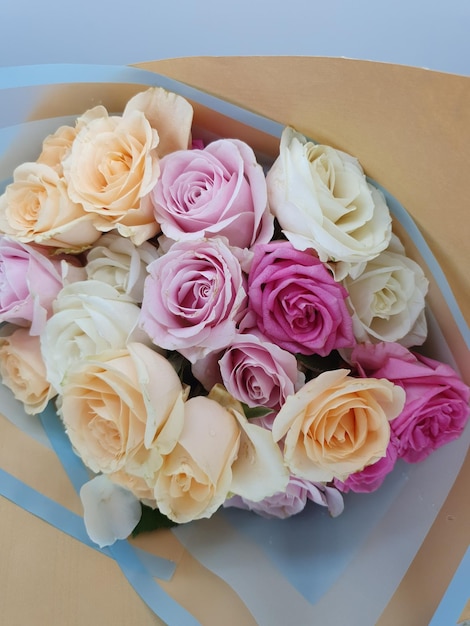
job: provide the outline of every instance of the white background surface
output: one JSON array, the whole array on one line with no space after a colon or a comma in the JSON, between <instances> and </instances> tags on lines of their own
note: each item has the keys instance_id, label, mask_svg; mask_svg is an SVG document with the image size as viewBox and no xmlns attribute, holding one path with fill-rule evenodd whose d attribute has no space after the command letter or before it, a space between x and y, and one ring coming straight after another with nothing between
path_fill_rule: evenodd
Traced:
<instances>
[{"instance_id":1,"label":"white background surface","mask_svg":"<svg viewBox=\"0 0 470 626\"><path fill-rule=\"evenodd\" d=\"M291 55L342 56L411 65L470 76L470 0L229 0L115 0L3 0L1 11L0 66L40 63L84 63L123 64L174 57L201 55Z\"/></svg>"}]
</instances>

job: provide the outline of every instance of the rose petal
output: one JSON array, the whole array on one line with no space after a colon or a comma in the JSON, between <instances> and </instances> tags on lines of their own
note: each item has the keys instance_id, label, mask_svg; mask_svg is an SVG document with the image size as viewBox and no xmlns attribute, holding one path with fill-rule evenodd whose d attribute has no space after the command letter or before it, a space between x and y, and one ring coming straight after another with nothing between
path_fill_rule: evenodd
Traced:
<instances>
[{"instance_id":1,"label":"rose petal","mask_svg":"<svg viewBox=\"0 0 470 626\"><path fill-rule=\"evenodd\" d=\"M138 499L128 490L111 482L106 475L99 475L83 485L80 491L80 496L84 509L84 520L87 532L90 538L101 547L111 545L117 540L127 538L139 521L141 516L141 505Z\"/></svg>"},{"instance_id":2,"label":"rose petal","mask_svg":"<svg viewBox=\"0 0 470 626\"><path fill-rule=\"evenodd\" d=\"M258 501L285 489L289 480L289 474L283 463L282 454L279 448L274 442L270 431L249 422L244 415L240 404L231 397L221 386L217 385L210 393L209 397L215 400L227 408L236 418L241 429L240 445L237 458L232 467L233 476L230 491L234 494L239 495L248 500ZM252 480L255 475L257 480Z\"/></svg>"},{"instance_id":3,"label":"rose petal","mask_svg":"<svg viewBox=\"0 0 470 626\"><path fill-rule=\"evenodd\" d=\"M153 129L158 130L159 142L157 151L160 158L173 151L189 148L193 110L189 102L183 97L159 87L153 87L132 97L126 105L123 117L136 110L143 112Z\"/></svg>"}]
</instances>

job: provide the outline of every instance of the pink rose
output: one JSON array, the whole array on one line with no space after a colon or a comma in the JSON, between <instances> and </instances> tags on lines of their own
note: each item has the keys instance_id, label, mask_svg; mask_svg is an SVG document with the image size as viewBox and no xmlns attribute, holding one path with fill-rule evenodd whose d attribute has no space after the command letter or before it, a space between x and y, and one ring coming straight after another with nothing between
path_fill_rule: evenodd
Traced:
<instances>
[{"instance_id":1,"label":"pink rose","mask_svg":"<svg viewBox=\"0 0 470 626\"><path fill-rule=\"evenodd\" d=\"M255 324L269 339L281 347L293 353L327 355L334 349L354 345L352 322L345 303L347 292L333 277L324 265L312 252L295 250L289 241L275 241L268 244L255 246L253 261L248 280L249 309L255 314Z\"/></svg>"},{"instance_id":2,"label":"pink rose","mask_svg":"<svg viewBox=\"0 0 470 626\"><path fill-rule=\"evenodd\" d=\"M165 235L174 240L190 239L194 240L202 237L225 236L231 245L247 249L257 241L268 242L273 234L273 218L267 207L267 189L263 171L250 147L240 140L222 139L209 144L205 149L186 150L175 152L162 158L160 178L151 194L155 210L155 215Z\"/></svg>"},{"instance_id":3,"label":"pink rose","mask_svg":"<svg viewBox=\"0 0 470 626\"><path fill-rule=\"evenodd\" d=\"M166 254L152 262L148 267L149 276L145 279L140 325L156 345L169 350L177 350L193 363L198 359L212 351L224 348L231 344L236 331L237 317L246 297L243 274L238 259L227 245L220 239L213 240L185 241L175 243Z\"/></svg>"},{"instance_id":4,"label":"pink rose","mask_svg":"<svg viewBox=\"0 0 470 626\"><path fill-rule=\"evenodd\" d=\"M217 382L222 382L229 393L237 399L250 407L261 406L277 409L284 402L286 397L294 393L305 381L305 376L298 371L296 359L293 355L270 342L253 334L237 334L223 354L216 353L213 357L217 363L208 364L211 354L200 363L196 363L193 367L193 373L208 390Z\"/></svg>"},{"instance_id":5,"label":"pink rose","mask_svg":"<svg viewBox=\"0 0 470 626\"><path fill-rule=\"evenodd\" d=\"M29 327L31 335L39 335L45 327L46 320L52 315L52 303L66 282L74 282L84 277L84 270L80 267L76 267L74 258L63 256L48 256L48 252L37 246L26 244L11 240L6 237L0 237L0 322L8 322L22 326Z\"/></svg>"},{"instance_id":6,"label":"pink rose","mask_svg":"<svg viewBox=\"0 0 470 626\"><path fill-rule=\"evenodd\" d=\"M392 434L398 441L398 456L408 462L418 462L424 459L434 450L460 436L468 419L470 390L462 381L454 370L448 365L412 352L398 344L392 343L358 344L352 353L351 360L364 375L385 378L403 387L406 393L406 400L404 408L400 415L391 422Z\"/></svg>"},{"instance_id":7,"label":"pink rose","mask_svg":"<svg viewBox=\"0 0 470 626\"><path fill-rule=\"evenodd\" d=\"M224 507L234 507L252 511L265 518L279 518L284 519L299 513L305 508L308 499L320 505L327 507L331 515L335 517L341 513L344 507L342 495L335 487L330 487L320 483L314 483L292 476L285 490L258 502L254 502L236 495L224 503Z\"/></svg>"},{"instance_id":8,"label":"pink rose","mask_svg":"<svg viewBox=\"0 0 470 626\"><path fill-rule=\"evenodd\" d=\"M339 480L335 479L334 484L339 490L345 493L350 491L361 493L367 493L372 492L379 488L387 475L393 470L397 459L397 448L394 440L391 440L387 448L386 455L371 465L367 466L361 471L353 473L343 482Z\"/></svg>"}]
</instances>

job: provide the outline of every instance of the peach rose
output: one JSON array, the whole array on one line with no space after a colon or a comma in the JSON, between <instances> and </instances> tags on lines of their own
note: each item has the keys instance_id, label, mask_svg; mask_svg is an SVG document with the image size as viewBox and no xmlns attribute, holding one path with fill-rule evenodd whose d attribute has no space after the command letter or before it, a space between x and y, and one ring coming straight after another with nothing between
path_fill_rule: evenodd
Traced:
<instances>
[{"instance_id":1,"label":"peach rose","mask_svg":"<svg viewBox=\"0 0 470 626\"><path fill-rule=\"evenodd\" d=\"M273 440L270 432L249 422L244 415L240 404L218 384L207 397L201 396L193 397L185 403L183 430L175 448L165 457L156 479L154 494L159 510L175 522L180 523L211 516L223 503L230 493L258 501L284 489L287 485L289 476L283 462L281 452Z\"/></svg>"},{"instance_id":2,"label":"peach rose","mask_svg":"<svg viewBox=\"0 0 470 626\"><path fill-rule=\"evenodd\" d=\"M100 237L101 233L94 226L94 217L86 213L81 205L71 200L67 192L67 187L64 180L55 169L43 163L24 163L15 169L13 182L7 186L5 192L0 198L0 231L24 243L34 243L58 248L67 252L79 252L88 247Z\"/></svg>"},{"instance_id":3,"label":"peach rose","mask_svg":"<svg viewBox=\"0 0 470 626\"><path fill-rule=\"evenodd\" d=\"M62 162L69 152L77 133L77 127L63 125L54 132L45 138L42 145L42 150L36 162L47 165L56 170L59 175L63 174Z\"/></svg>"},{"instance_id":4,"label":"peach rose","mask_svg":"<svg viewBox=\"0 0 470 626\"><path fill-rule=\"evenodd\" d=\"M154 492L159 510L172 520L181 523L204 517L209 517L222 505L228 494L232 478L231 466L236 458L240 441L240 432L237 422L230 413L216 402L204 396L197 396L188 400L185 404L183 429L177 444L170 454L165 457L156 481Z\"/></svg>"},{"instance_id":5,"label":"peach rose","mask_svg":"<svg viewBox=\"0 0 470 626\"><path fill-rule=\"evenodd\" d=\"M175 371L167 359L142 344L130 343L127 349L109 352L78 363L70 371L61 396L58 409L72 444L86 465L95 472L110 474L122 470L151 481L162 462L162 455L167 454L174 448L183 428L183 403L185 392Z\"/></svg>"},{"instance_id":6,"label":"peach rose","mask_svg":"<svg viewBox=\"0 0 470 626\"><path fill-rule=\"evenodd\" d=\"M341 369L324 372L310 381L294 395L288 398L274 420L272 432L275 442L284 438L284 459L292 474L311 481L328 482L335 478L344 481L351 473L359 471L385 456L390 437L390 421L399 415L404 406L405 396L404 390L384 379L354 378L348 375L350 371Z\"/></svg>"},{"instance_id":7,"label":"peach rose","mask_svg":"<svg viewBox=\"0 0 470 626\"><path fill-rule=\"evenodd\" d=\"M158 506L154 498L153 486L147 482L143 476L128 473L124 468L118 471L106 475L110 481L128 490L140 501L154 509Z\"/></svg>"},{"instance_id":8,"label":"peach rose","mask_svg":"<svg viewBox=\"0 0 470 626\"><path fill-rule=\"evenodd\" d=\"M86 111L84 115L77 118L74 126L63 125L54 132L45 138L42 145L42 150L37 160L38 163L45 164L56 170L59 175L63 177L63 161L68 155L71 149L73 143L79 131L92 119L102 117L107 114L106 109L100 105Z\"/></svg>"},{"instance_id":9,"label":"peach rose","mask_svg":"<svg viewBox=\"0 0 470 626\"><path fill-rule=\"evenodd\" d=\"M104 232L116 228L121 235L130 237L137 245L154 236L158 231L158 225L154 220L152 205L143 199L154 186L159 174L159 163L156 149L159 139L157 131L153 129L143 113L135 110L124 116L110 116L103 108L103 115L99 117L92 116L87 122L86 115L82 117L84 124L74 140L69 154L63 163L64 175L68 185L68 192L72 200L83 205L85 211L94 215L96 227Z\"/></svg>"},{"instance_id":10,"label":"peach rose","mask_svg":"<svg viewBox=\"0 0 470 626\"><path fill-rule=\"evenodd\" d=\"M46 369L41 354L39 337L30 335L27 328L18 328L9 335L0 337L0 374L3 382L12 392L17 400L23 403L26 414L36 415L43 411L50 399L57 394L46 378Z\"/></svg>"},{"instance_id":11,"label":"peach rose","mask_svg":"<svg viewBox=\"0 0 470 626\"><path fill-rule=\"evenodd\" d=\"M123 113L124 117L134 111L139 111L143 113L153 129L158 132L159 140L157 148L157 153L160 158L174 151L188 149L191 143L191 129L193 117L193 109L190 103L183 97L160 87L151 87L145 91L138 93L129 100Z\"/></svg>"}]
</instances>

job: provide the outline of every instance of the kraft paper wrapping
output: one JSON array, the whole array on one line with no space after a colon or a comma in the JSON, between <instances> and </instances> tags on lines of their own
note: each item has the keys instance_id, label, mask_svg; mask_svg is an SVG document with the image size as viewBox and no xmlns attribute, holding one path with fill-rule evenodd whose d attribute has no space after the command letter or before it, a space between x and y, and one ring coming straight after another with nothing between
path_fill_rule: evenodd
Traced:
<instances>
[{"instance_id":1,"label":"kraft paper wrapping","mask_svg":"<svg viewBox=\"0 0 470 626\"><path fill-rule=\"evenodd\" d=\"M370 176L384 185L414 217L447 277L467 324L470 319L470 253L467 243L469 227L466 185L470 145L470 79L407 67L341 59L305 58L219 58L192 58L143 63L139 67L179 80L284 124L292 124L302 133L356 155ZM132 589L113 560L85 546L0 497L0 614L4 624L67 625L137 624L141 626L162 624ZM455 483L410 567L378 621L379 625L428 624L469 543L470 504L466 482L470 476L470 459L468 455ZM256 625L255 619L235 591L191 556L169 530L136 539L135 544L178 563L173 580L158 582L204 625ZM81 505L54 453L2 418L0 422L0 467L79 514ZM48 87L25 113L22 121L81 112L96 102L96 86L81 85ZM431 286L430 303L462 374L470 382L470 357L445 299L435 284ZM139 86L107 86L105 105L117 112ZM276 153L277 142L238 125L234 132L246 131L248 141L270 153ZM228 119L217 119L201 106L195 115L202 126L210 114L212 124L227 129ZM20 113L6 102L2 103L2 123L15 124ZM296 622L296 608L292 606L292 622ZM3 112L12 111L11 118L3 119ZM27 101L30 92L26 87L23 94Z\"/></svg>"}]
</instances>

